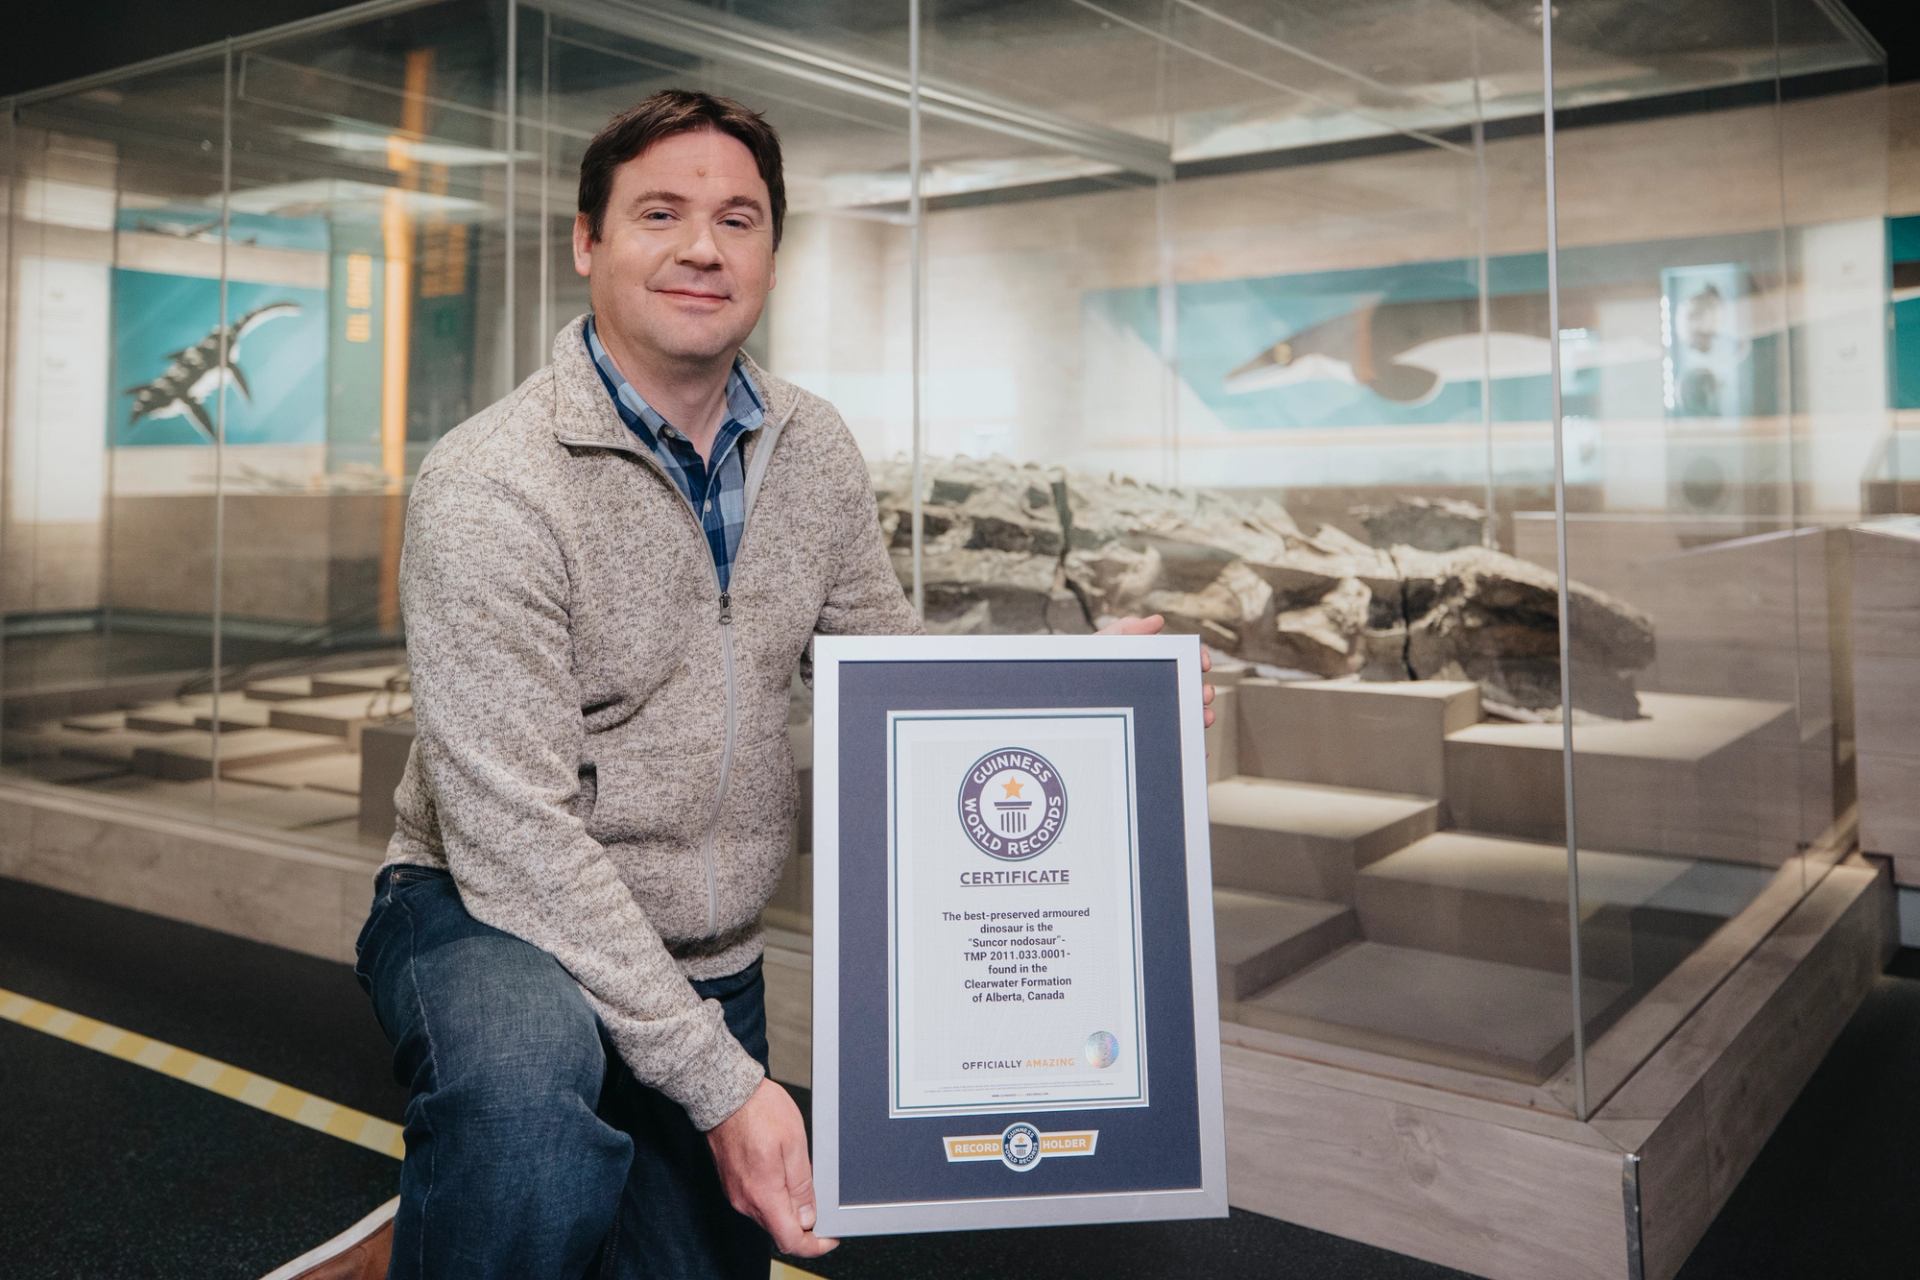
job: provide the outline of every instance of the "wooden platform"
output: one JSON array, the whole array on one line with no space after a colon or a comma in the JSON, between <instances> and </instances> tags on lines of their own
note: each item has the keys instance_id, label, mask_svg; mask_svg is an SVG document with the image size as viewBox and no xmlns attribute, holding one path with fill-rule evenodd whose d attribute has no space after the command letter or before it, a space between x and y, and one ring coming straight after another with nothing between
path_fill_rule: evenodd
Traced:
<instances>
[{"instance_id":1,"label":"wooden platform","mask_svg":"<svg viewBox=\"0 0 1920 1280\"><path fill-rule=\"evenodd\" d=\"M237 781L283 790L311 789L358 797L360 791L361 763L359 756L342 748L332 753L307 756L291 761L255 766L231 771L226 775Z\"/></svg>"},{"instance_id":2,"label":"wooden platform","mask_svg":"<svg viewBox=\"0 0 1920 1280\"><path fill-rule=\"evenodd\" d=\"M1247 679L1237 684L1237 772L1250 776L1440 798L1446 791L1445 737L1480 720L1479 686L1468 682L1434 681L1380 683Z\"/></svg>"},{"instance_id":3,"label":"wooden platform","mask_svg":"<svg viewBox=\"0 0 1920 1280\"><path fill-rule=\"evenodd\" d=\"M1570 981L1563 973L1369 941L1354 943L1293 979L1235 1004L1228 1016L1251 1025L1392 1054L1404 1054L1410 1043L1419 1043L1425 1061L1530 1082L1545 1078L1569 1057L1574 1023ZM1626 992L1625 984L1589 978L1583 986L1588 1019L1601 1020Z\"/></svg>"},{"instance_id":4,"label":"wooden platform","mask_svg":"<svg viewBox=\"0 0 1920 1280\"><path fill-rule=\"evenodd\" d=\"M269 723L273 728L325 735L345 739L350 749L357 749L361 730L368 725L387 721L412 711L409 695L360 690L322 696L275 701L269 713Z\"/></svg>"},{"instance_id":5,"label":"wooden platform","mask_svg":"<svg viewBox=\"0 0 1920 1280\"><path fill-rule=\"evenodd\" d=\"M86 732L105 732L126 727L126 712L122 710L90 713L65 717L60 723L62 728Z\"/></svg>"},{"instance_id":6,"label":"wooden platform","mask_svg":"<svg viewBox=\"0 0 1920 1280\"><path fill-rule=\"evenodd\" d=\"M248 682L244 689L244 697L255 700L273 702L312 698L313 694L311 678L305 676L264 678Z\"/></svg>"},{"instance_id":7,"label":"wooden platform","mask_svg":"<svg viewBox=\"0 0 1920 1280\"><path fill-rule=\"evenodd\" d=\"M1235 777L1213 783L1208 790L1215 884L1262 892L1350 902L1356 871L1438 829L1440 802L1427 797L1253 777Z\"/></svg>"},{"instance_id":8,"label":"wooden platform","mask_svg":"<svg viewBox=\"0 0 1920 1280\"><path fill-rule=\"evenodd\" d=\"M1358 922L1352 909L1338 904L1225 889L1214 890L1214 908L1218 988L1221 1001L1234 1001L1272 987L1359 935Z\"/></svg>"},{"instance_id":9,"label":"wooden platform","mask_svg":"<svg viewBox=\"0 0 1920 1280\"><path fill-rule=\"evenodd\" d=\"M124 717L125 727L159 731L183 728L211 731L215 724L214 698L210 693L149 704L126 711ZM266 707L235 692L224 695L219 701L218 722L222 731L264 727L269 723Z\"/></svg>"},{"instance_id":10,"label":"wooden platform","mask_svg":"<svg viewBox=\"0 0 1920 1280\"><path fill-rule=\"evenodd\" d=\"M338 667L309 674L236 679L216 699L211 692L179 694L195 680L191 672L114 696L116 704L101 710L101 697L71 700L34 724L10 725L0 747L12 777L65 786L116 801L133 801L173 813L327 840L360 862L378 858L392 829L392 796L412 733L405 665L388 662ZM359 746L364 736L375 742L371 774ZM216 757L223 786L216 802L211 786Z\"/></svg>"},{"instance_id":11,"label":"wooden platform","mask_svg":"<svg viewBox=\"0 0 1920 1280\"><path fill-rule=\"evenodd\" d=\"M171 739L175 733L130 729L73 730L62 728L45 730L36 735L40 743L52 745L58 754L74 759L132 767L136 752Z\"/></svg>"},{"instance_id":12,"label":"wooden platform","mask_svg":"<svg viewBox=\"0 0 1920 1280\"><path fill-rule=\"evenodd\" d=\"M1573 735L1580 844L1597 849L1718 858L1776 867L1792 856L1800 828L1798 738L1791 704L1748 699L1643 692L1641 720L1575 724ZM1565 839L1561 725L1487 723L1450 733L1446 742L1447 800L1454 822L1465 828L1555 842Z\"/></svg>"},{"instance_id":13,"label":"wooden platform","mask_svg":"<svg viewBox=\"0 0 1920 1280\"><path fill-rule=\"evenodd\" d=\"M356 806L353 797L311 789L287 789L262 786L224 776L216 797L210 777L190 780L166 780L135 772L90 786L89 793L205 820L231 822L277 831L304 831L351 816Z\"/></svg>"},{"instance_id":14,"label":"wooden platform","mask_svg":"<svg viewBox=\"0 0 1920 1280\"><path fill-rule=\"evenodd\" d=\"M131 760L134 771L158 778L186 780L212 776L216 754L223 777L253 766L285 762L312 756L330 754L338 750L338 742L319 735L267 728L220 734L217 745L213 733L187 729L161 736L161 741L136 747Z\"/></svg>"},{"instance_id":15,"label":"wooden platform","mask_svg":"<svg viewBox=\"0 0 1920 1280\"><path fill-rule=\"evenodd\" d=\"M318 698L344 694L405 690L408 669L403 663L326 672L313 675L310 679L311 696Z\"/></svg>"},{"instance_id":16,"label":"wooden platform","mask_svg":"<svg viewBox=\"0 0 1920 1280\"><path fill-rule=\"evenodd\" d=\"M1570 931L1559 725L1482 721L1477 686L1459 682L1284 681L1241 677L1220 691L1209 739L1210 815L1222 992L1253 1024L1398 1062L1472 1072L1546 1089L1571 1058L1573 937ZM1767 890L1795 846L1797 794L1766 771L1795 768L1792 708L1754 700L1648 693L1644 720L1575 725L1581 807L1579 954L1586 1033L1596 1038ZM1316 901L1341 910L1325 912L1331 945L1296 943L1278 913L1260 914L1227 892Z\"/></svg>"},{"instance_id":17,"label":"wooden platform","mask_svg":"<svg viewBox=\"0 0 1920 1280\"><path fill-rule=\"evenodd\" d=\"M1354 896L1365 936L1384 941L1566 974L1570 964L1567 855L1565 847L1450 830L1431 835L1361 871ZM1770 880L1765 870L1744 865L1582 850L1578 854L1582 970L1586 975L1651 985L1672 963L1663 954L1677 938L1695 945L1757 898Z\"/></svg>"}]
</instances>

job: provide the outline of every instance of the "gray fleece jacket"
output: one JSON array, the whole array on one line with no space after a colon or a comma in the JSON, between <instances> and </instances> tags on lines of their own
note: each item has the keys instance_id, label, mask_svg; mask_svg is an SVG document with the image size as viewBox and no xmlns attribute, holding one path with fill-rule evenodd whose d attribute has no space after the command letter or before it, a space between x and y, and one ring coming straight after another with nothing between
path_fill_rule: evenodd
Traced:
<instances>
[{"instance_id":1,"label":"gray fleece jacket","mask_svg":"<svg viewBox=\"0 0 1920 1280\"><path fill-rule=\"evenodd\" d=\"M553 954L579 983L635 1076L672 1096L704 1131L729 1116L755 1089L763 1072L726 1029L718 1003L697 998L687 980L736 973L761 954L760 917L787 857L797 789L787 730L790 680L812 634L899 634L921 630L882 544L867 467L851 435L828 402L754 368L767 405L766 425L746 438L747 516L724 602L699 520L678 489L620 419L582 344L582 318L558 334L550 366L440 440L423 465L411 492L400 578L418 734L396 797L398 821L386 861L448 868L471 915Z\"/></svg>"}]
</instances>

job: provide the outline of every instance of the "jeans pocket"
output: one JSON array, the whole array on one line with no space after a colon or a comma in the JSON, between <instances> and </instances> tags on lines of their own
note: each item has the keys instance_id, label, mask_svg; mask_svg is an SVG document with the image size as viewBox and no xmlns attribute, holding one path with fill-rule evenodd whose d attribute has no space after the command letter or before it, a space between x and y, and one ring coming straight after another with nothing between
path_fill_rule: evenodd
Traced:
<instances>
[{"instance_id":1,"label":"jeans pocket","mask_svg":"<svg viewBox=\"0 0 1920 1280\"><path fill-rule=\"evenodd\" d=\"M370 943L381 920L389 905L385 894L376 890L368 914L359 931L354 945L355 959L353 971L357 980L364 991L371 995L371 978L369 960Z\"/></svg>"},{"instance_id":2,"label":"jeans pocket","mask_svg":"<svg viewBox=\"0 0 1920 1280\"><path fill-rule=\"evenodd\" d=\"M412 864L393 864L385 868L386 882L390 888L396 890L414 884L450 879L450 873L443 869Z\"/></svg>"}]
</instances>

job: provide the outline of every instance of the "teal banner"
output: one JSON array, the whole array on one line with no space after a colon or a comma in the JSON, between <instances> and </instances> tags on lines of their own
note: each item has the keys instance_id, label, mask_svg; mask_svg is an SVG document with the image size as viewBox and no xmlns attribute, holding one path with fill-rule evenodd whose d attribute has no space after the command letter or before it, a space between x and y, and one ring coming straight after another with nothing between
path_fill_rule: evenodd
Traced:
<instances>
[{"instance_id":1,"label":"teal banner","mask_svg":"<svg viewBox=\"0 0 1920 1280\"><path fill-rule=\"evenodd\" d=\"M1180 284L1176 288L1178 370L1182 382L1224 428L1251 430L1479 422L1484 369L1494 421L1539 421L1551 415L1546 256L1538 253L1492 257L1487 264L1486 336L1482 336L1477 261L1463 258L1378 267ZM1749 317L1782 311L1762 294L1781 269L1779 236L1759 233L1565 249L1559 260L1562 400L1567 416L1613 419L1779 411L1781 332L1753 328ZM1087 332L1132 339L1084 354L1089 379L1161 348L1158 289L1139 287L1086 294ZM1674 401L1676 301L1687 305L1689 359L1711 354L1719 386L1711 410Z\"/></svg>"},{"instance_id":2,"label":"teal banner","mask_svg":"<svg viewBox=\"0 0 1920 1280\"><path fill-rule=\"evenodd\" d=\"M1889 242L1892 278L1893 328L1889 356L1892 407L1899 409L1920 409L1920 215L1889 219Z\"/></svg>"}]
</instances>

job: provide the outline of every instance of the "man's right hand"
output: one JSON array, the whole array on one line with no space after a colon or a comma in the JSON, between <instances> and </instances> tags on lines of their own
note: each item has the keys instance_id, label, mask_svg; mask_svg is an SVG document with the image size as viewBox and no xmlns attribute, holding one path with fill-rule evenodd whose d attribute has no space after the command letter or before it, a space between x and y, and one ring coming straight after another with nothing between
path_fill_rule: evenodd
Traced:
<instances>
[{"instance_id":1,"label":"man's right hand","mask_svg":"<svg viewBox=\"0 0 1920 1280\"><path fill-rule=\"evenodd\" d=\"M805 1131L798 1109L786 1091L771 1079L763 1079L745 1104L706 1135L731 1206L758 1222L772 1236L776 1249L792 1257L817 1257L837 1247L838 1240L814 1235L816 1208Z\"/></svg>"}]
</instances>

